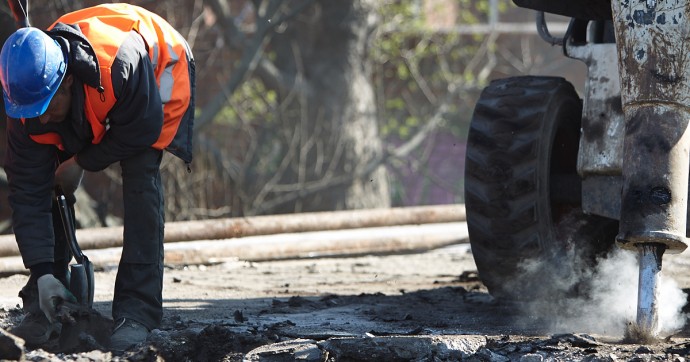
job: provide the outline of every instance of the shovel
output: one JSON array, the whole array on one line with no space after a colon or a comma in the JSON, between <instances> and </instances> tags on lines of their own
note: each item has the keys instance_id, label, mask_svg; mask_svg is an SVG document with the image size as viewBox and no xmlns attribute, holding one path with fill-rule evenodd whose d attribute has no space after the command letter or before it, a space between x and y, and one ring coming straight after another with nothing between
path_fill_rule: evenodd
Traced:
<instances>
[{"instance_id":1,"label":"shovel","mask_svg":"<svg viewBox=\"0 0 690 362\"><path fill-rule=\"evenodd\" d=\"M66 353L70 353L85 348L84 342L91 349L101 349L109 344L109 332L113 322L103 317L93 309L94 293L94 272L93 265L82 251L77 242L73 218L65 197L60 187L56 187L55 191L61 219L70 251L76 262L70 265L69 290L78 299L76 304L66 301L58 309L58 319L62 322L62 326L58 343L59 350ZM84 339L85 334L94 337ZM90 345L95 341L97 345Z\"/></svg>"},{"instance_id":2,"label":"shovel","mask_svg":"<svg viewBox=\"0 0 690 362\"><path fill-rule=\"evenodd\" d=\"M82 251L77 242L73 219L65 197L61 189L62 188L56 187L56 196L60 212L62 223L70 250L76 262L75 264L70 264L70 271L69 290L76 298L78 303L83 306L90 308L93 306L94 294L94 272L93 265Z\"/></svg>"}]
</instances>

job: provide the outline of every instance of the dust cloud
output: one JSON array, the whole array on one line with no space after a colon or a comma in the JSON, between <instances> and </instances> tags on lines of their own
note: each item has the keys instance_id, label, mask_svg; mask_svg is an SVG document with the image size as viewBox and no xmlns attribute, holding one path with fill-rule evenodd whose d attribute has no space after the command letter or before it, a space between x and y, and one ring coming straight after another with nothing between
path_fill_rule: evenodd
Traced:
<instances>
[{"instance_id":1,"label":"dust cloud","mask_svg":"<svg viewBox=\"0 0 690 362\"><path fill-rule=\"evenodd\" d=\"M576 257L570 260L570 268L559 265L559 269L580 270L567 278L553 277L552 273L549 278L541 278L540 283L549 283L548 287L544 284L541 287L551 291L553 299L543 298L525 303L522 316L533 322L538 319L546 328L549 333L586 333L603 335L615 338L624 338L628 324L636 321L638 274L638 258L637 253L615 247L607 256L599 259L594 270L580 267L586 264ZM687 317L681 312L687 300L687 296L673 279L664 275L662 266L658 293L659 309L658 313L659 321L658 335L662 337L671 335L683 328ZM524 270L546 270L543 265L532 265L524 265Z\"/></svg>"}]
</instances>

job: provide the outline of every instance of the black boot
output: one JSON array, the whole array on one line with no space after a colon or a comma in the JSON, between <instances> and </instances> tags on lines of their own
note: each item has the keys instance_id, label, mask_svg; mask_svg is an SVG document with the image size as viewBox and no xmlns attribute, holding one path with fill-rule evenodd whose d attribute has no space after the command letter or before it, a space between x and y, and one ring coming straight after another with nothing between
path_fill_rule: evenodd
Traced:
<instances>
[{"instance_id":1,"label":"black boot","mask_svg":"<svg viewBox=\"0 0 690 362\"><path fill-rule=\"evenodd\" d=\"M60 327L60 323L51 323L40 309L38 297L38 289L36 283L31 281L21 289L19 296L23 301L23 309L25 313L24 317L19 325L10 330L11 333L21 338L25 341L27 347L32 348L39 347L45 344L50 340L59 336Z\"/></svg>"}]
</instances>

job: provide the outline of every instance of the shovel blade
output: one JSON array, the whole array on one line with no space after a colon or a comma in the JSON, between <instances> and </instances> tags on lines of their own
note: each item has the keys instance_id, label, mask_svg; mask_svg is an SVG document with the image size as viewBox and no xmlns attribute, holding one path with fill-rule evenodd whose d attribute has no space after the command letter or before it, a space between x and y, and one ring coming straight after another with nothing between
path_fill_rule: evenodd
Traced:
<instances>
[{"instance_id":1,"label":"shovel blade","mask_svg":"<svg viewBox=\"0 0 690 362\"><path fill-rule=\"evenodd\" d=\"M74 264L70 265L70 292L77 298L77 302L81 305L89 308L93 306L94 296L94 270L93 265L85 255L82 264Z\"/></svg>"},{"instance_id":2,"label":"shovel blade","mask_svg":"<svg viewBox=\"0 0 690 362\"><path fill-rule=\"evenodd\" d=\"M85 271L87 282L86 286L87 286L86 300L87 304L84 304L90 308L93 306L95 289L94 270L93 264L89 260L84 254L83 259L83 264Z\"/></svg>"},{"instance_id":3,"label":"shovel blade","mask_svg":"<svg viewBox=\"0 0 690 362\"><path fill-rule=\"evenodd\" d=\"M84 264L71 264L70 267L70 279L69 288L71 293L76 297L77 301L80 305L86 306L89 301L89 292L87 272Z\"/></svg>"}]
</instances>

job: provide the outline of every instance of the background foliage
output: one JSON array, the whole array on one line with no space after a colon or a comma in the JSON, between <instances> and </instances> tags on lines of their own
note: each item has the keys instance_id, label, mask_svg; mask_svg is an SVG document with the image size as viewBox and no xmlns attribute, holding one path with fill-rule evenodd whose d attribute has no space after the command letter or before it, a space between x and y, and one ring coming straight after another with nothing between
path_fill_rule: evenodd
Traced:
<instances>
[{"instance_id":1,"label":"background foliage","mask_svg":"<svg viewBox=\"0 0 690 362\"><path fill-rule=\"evenodd\" d=\"M373 87L376 127L383 144L382 165L389 171L390 206L401 206L463 202L464 142L474 103L485 85L493 78L524 74L562 75L574 79L578 88L583 69L562 56L560 49L551 47L542 42L534 32L502 32L497 23L533 23L534 12L517 8L508 0L373 0L369 12L356 15L376 18L364 56L371 64L370 83ZM163 160L168 221L289 212L277 203L272 208L271 197L289 197L298 201L304 189L280 190L281 183L269 184L269 176L280 171L286 149L282 146L295 136L295 124L285 121L290 117L315 117L288 104L302 101L297 83L292 84L293 92L281 92L267 82L268 63L277 59L290 42L284 41L287 34L304 37L290 40L297 44L312 41L308 32L289 32L324 7L321 0L257 0L253 1L183 0L154 1L136 0L131 2L156 12L172 23L189 41L197 60L197 133L194 172L188 175L185 165L170 157ZM94 215L91 220L83 220L84 225L116 225L122 212L119 200L119 167L113 166L103 173L89 174L83 188ZM102 2L101 1L52 1L32 2L30 10L33 25L44 28L62 13ZM7 5L0 5L5 35L11 32ZM318 193L341 192L325 183ZM303 64L303 71L329 64ZM312 127L310 138L319 133L318 127Z\"/></svg>"}]
</instances>

